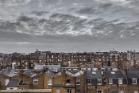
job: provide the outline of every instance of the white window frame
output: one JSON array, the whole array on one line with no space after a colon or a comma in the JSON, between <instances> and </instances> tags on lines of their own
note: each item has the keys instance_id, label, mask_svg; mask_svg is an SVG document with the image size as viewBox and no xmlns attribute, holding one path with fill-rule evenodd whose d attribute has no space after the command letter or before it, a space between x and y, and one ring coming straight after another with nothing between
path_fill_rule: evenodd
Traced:
<instances>
[{"instance_id":1,"label":"white window frame","mask_svg":"<svg viewBox=\"0 0 139 93\"><path fill-rule=\"evenodd\" d=\"M120 90L119 93L125 93L124 90Z\"/></svg>"},{"instance_id":2,"label":"white window frame","mask_svg":"<svg viewBox=\"0 0 139 93\"><path fill-rule=\"evenodd\" d=\"M91 84L92 79L91 81L91 79L87 79L87 83L90 84Z\"/></svg>"},{"instance_id":3,"label":"white window frame","mask_svg":"<svg viewBox=\"0 0 139 93\"><path fill-rule=\"evenodd\" d=\"M56 93L61 93L61 90L60 89L56 89Z\"/></svg>"},{"instance_id":4,"label":"white window frame","mask_svg":"<svg viewBox=\"0 0 139 93\"><path fill-rule=\"evenodd\" d=\"M66 93L72 93L72 89L71 88L67 88L69 89L66 89Z\"/></svg>"},{"instance_id":5,"label":"white window frame","mask_svg":"<svg viewBox=\"0 0 139 93\"><path fill-rule=\"evenodd\" d=\"M101 80L100 78L96 80L98 81L97 85L102 85L102 79Z\"/></svg>"},{"instance_id":6,"label":"white window frame","mask_svg":"<svg viewBox=\"0 0 139 93\"><path fill-rule=\"evenodd\" d=\"M33 84L36 85L38 85L39 81L37 78L34 78L33 80Z\"/></svg>"},{"instance_id":7,"label":"white window frame","mask_svg":"<svg viewBox=\"0 0 139 93\"><path fill-rule=\"evenodd\" d=\"M51 86L52 84L52 79L50 77L48 80L48 85Z\"/></svg>"},{"instance_id":8,"label":"white window frame","mask_svg":"<svg viewBox=\"0 0 139 93\"><path fill-rule=\"evenodd\" d=\"M111 78L109 78L109 84L113 84L113 79Z\"/></svg>"},{"instance_id":9,"label":"white window frame","mask_svg":"<svg viewBox=\"0 0 139 93\"><path fill-rule=\"evenodd\" d=\"M123 79L122 78L118 78L118 84L121 84L119 85L123 84Z\"/></svg>"},{"instance_id":10,"label":"white window frame","mask_svg":"<svg viewBox=\"0 0 139 93\"><path fill-rule=\"evenodd\" d=\"M98 90L97 93L101 92L102 93L104 92L102 90Z\"/></svg>"},{"instance_id":11,"label":"white window frame","mask_svg":"<svg viewBox=\"0 0 139 93\"><path fill-rule=\"evenodd\" d=\"M135 90L134 93L139 93L139 91Z\"/></svg>"},{"instance_id":12,"label":"white window frame","mask_svg":"<svg viewBox=\"0 0 139 93\"><path fill-rule=\"evenodd\" d=\"M132 84L135 84L136 86L137 82L137 78L132 78ZM134 82L134 80L135 80L135 81Z\"/></svg>"}]
</instances>

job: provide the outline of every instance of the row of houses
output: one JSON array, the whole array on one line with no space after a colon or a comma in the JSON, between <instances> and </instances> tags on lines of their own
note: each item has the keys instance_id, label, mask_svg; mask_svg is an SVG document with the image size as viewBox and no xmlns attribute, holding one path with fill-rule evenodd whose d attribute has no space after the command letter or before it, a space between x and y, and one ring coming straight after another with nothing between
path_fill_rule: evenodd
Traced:
<instances>
[{"instance_id":1,"label":"row of houses","mask_svg":"<svg viewBox=\"0 0 139 93\"><path fill-rule=\"evenodd\" d=\"M15 64L16 62L16 68L19 69L21 68L21 64L24 69L26 68L30 69L34 67L34 63L47 65L54 64L59 64L66 67L93 67L100 68L104 66L108 66L115 67L123 69L127 69L131 67L139 67L139 53L137 52L130 52L132 51L124 52L113 51L107 52L96 52L72 53L53 53L49 51L40 51L38 50L33 53L27 54L14 53L12 54L6 54L0 55L0 69L5 69L8 67L12 67L13 62Z\"/></svg>"},{"instance_id":2,"label":"row of houses","mask_svg":"<svg viewBox=\"0 0 139 93\"><path fill-rule=\"evenodd\" d=\"M135 68L131 68L125 71L121 70L117 68L113 68L105 67L99 69L97 68L89 68L69 67L62 67L59 65L50 65L44 66L39 65L37 69L37 66L36 69L4 69L0 71L0 86L1 90L9 90L7 91L13 90L17 90L36 89L47 89L51 90L51 93L139 93L139 69Z\"/></svg>"}]
</instances>

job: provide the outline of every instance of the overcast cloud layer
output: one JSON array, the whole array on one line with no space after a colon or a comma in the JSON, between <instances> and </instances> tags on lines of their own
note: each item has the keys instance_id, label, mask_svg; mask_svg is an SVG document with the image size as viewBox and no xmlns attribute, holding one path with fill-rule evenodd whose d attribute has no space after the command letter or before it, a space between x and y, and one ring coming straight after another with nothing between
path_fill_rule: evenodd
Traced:
<instances>
[{"instance_id":1,"label":"overcast cloud layer","mask_svg":"<svg viewBox=\"0 0 139 93\"><path fill-rule=\"evenodd\" d=\"M64 52L99 51L107 51L113 49L124 51L130 49L134 49L139 51L139 0L0 0L0 52L12 52L16 51L23 52L30 52L36 49L45 50L51 50L57 52Z\"/></svg>"}]
</instances>

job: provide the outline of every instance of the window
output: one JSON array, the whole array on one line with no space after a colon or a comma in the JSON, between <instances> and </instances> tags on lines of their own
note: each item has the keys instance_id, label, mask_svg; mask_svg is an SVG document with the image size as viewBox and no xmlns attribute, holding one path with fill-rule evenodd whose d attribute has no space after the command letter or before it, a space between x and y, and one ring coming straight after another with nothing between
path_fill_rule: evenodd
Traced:
<instances>
[{"instance_id":1,"label":"window","mask_svg":"<svg viewBox=\"0 0 139 93\"><path fill-rule=\"evenodd\" d=\"M5 82L5 86L7 86L9 82L9 79L6 79Z\"/></svg>"},{"instance_id":2,"label":"window","mask_svg":"<svg viewBox=\"0 0 139 93\"><path fill-rule=\"evenodd\" d=\"M81 93L80 88L77 88L76 91L76 93Z\"/></svg>"},{"instance_id":3,"label":"window","mask_svg":"<svg viewBox=\"0 0 139 93\"><path fill-rule=\"evenodd\" d=\"M13 90L13 88L10 88L10 90Z\"/></svg>"},{"instance_id":4,"label":"window","mask_svg":"<svg viewBox=\"0 0 139 93\"><path fill-rule=\"evenodd\" d=\"M67 93L72 93L72 89L67 89Z\"/></svg>"},{"instance_id":5,"label":"window","mask_svg":"<svg viewBox=\"0 0 139 93\"><path fill-rule=\"evenodd\" d=\"M80 80L79 77L76 81L76 84L80 84Z\"/></svg>"},{"instance_id":6,"label":"window","mask_svg":"<svg viewBox=\"0 0 139 93\"><path fill-rule=\"evenodd\" d=\"M119 93L124 93L124 91L122 90L120 90Z\"/></svg>"},{"instance_id":7,"label":"window","mask_svg":"<svg viewBox=\"0 0 139 93\"><path fill-rule=\"evenodd\" d=\"M71 81L72 80L68 79L67 78L66 83L71 83Z\"/></svg>"},{"instance_id":8,"label":"window","mask_svg":"<svg viewBox=\"0 0 139 93\"><path fill-rule=\"evenodd\" d=\"M88 79L87 82L89 84L91 84L91 79Z\"/></svg>"},{"instance_id":9,"label":"window","mask_svg":"<svg viewBox=\"0 0 139 93\"><path fill-rule=\"evenodd\" d=\"M98 81L98 85L102 85L102 80L100 79L96 80Z\"/></svg>"},{"instance_id":10,"label":"window","mask_svg":"<svg viewBox=\"0 0 139 93\"><path fill-rule=\"evenodd\" d=\"M139 93L138 91L134 91L134 93Z\"/></svg>"},{"instance_id":11,"label":"window","mask_svg":"<svg viewBox=\"0 0 139 93\"><path fill-rule=\"evenodd\" d=\"M48 83L48 85L52 85L52 80L53 79L49 78Z\"/></svg>"},{"instance_id":12,"label":"window","mask_svg":"<svg viewBox=\"0 0 139 93\"><path fill-rule=\"evenodd\" d=\"M132 78L132 84L137 84L137 78Z\"/></svg>"},{"instance_id":13,"label":"window","mask_svg":"<svg viewBox=\"0 0 139 93\"><path fill-rule=\"evenodd\" d=\"M98 91L96 92L98 93L102 93L102 91L100 90Z\"/></svg>"},{"instance_id":14,"label":"window","mask_svg":"<svg viewBox=\"0 0 139 93\"><path fill-rule=\"evenodd\" d=\"M33 83L34 85L38 85L38 79L33 79Z\"/></svg>"},{"instance_id":15,"label":"window","mask_svg":"<svg viewBox=\"0 0 139 93\"><path fill-rule=\"evenodd\" d=\"M113 84L113 79L110 78L109 80L109 84Z\"/></svg>"},{"instance_id":16,"label":"window","mask_svg":"<svg viewBox=\"0 0 139 93\"><path fill-rule=\"evenodd\" d=\"M118 84L123 84L123 79L121 78L118 79Z\"/></svg>"},{"instance_id":17,"label":"window","mask_svg":"<svg viewBox=\"0 0 139 93\"><path fill-rule=\"evenodd\" d=\"M70 79L67 79L66 81L66 85L71 85L72 83Z\"/></svg>"},{"instance_id":18,"label":"window","mask_svg":"<svg viewBox=\"0 0 139 93\"><path fill-rule=\"evenodd\" d=\"M60 89L56 89L56 93L61 93Z\"/></svg>"}]
</instances>

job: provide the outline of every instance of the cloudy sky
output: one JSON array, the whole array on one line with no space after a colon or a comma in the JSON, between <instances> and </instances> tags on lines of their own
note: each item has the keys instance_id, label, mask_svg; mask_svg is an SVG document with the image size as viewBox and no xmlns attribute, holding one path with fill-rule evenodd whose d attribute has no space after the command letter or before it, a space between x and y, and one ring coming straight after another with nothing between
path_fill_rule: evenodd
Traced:
<instances>
[{"instance_id":1,"label":"cloudy sky","mask_svg":"<svg viewBox=\"0 0 139 93\"><path fill-rule=\"evenodd\" d=\"M45 50L50 50L56 52L74 52L95 51L108 51L113 49L123 51L130 49L134 49L139 51L139 0L0 0L0 52L30 52L36 49Z\"/></svg>"}]
</instances>

